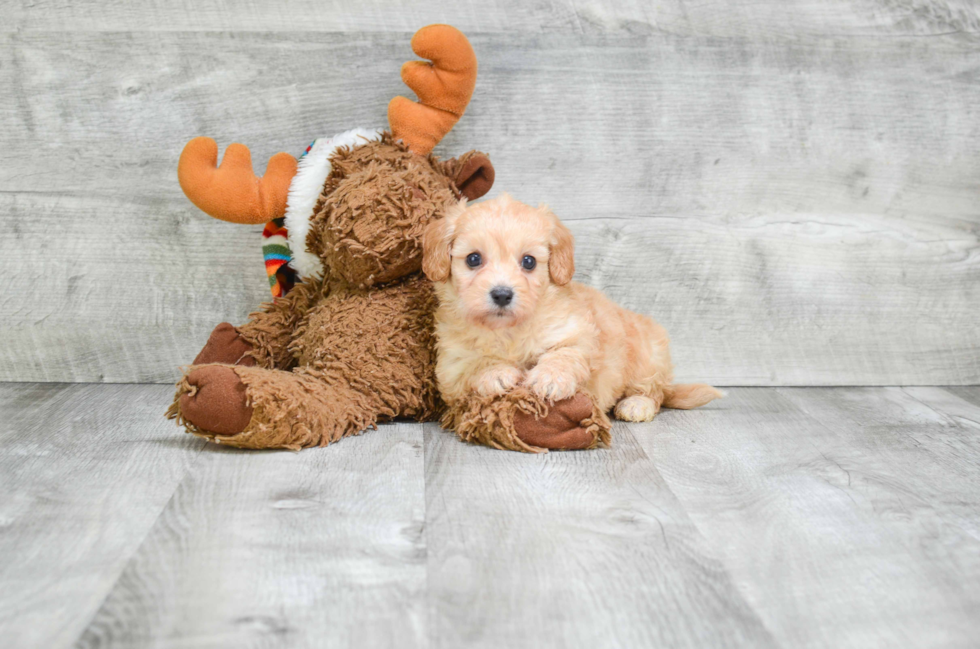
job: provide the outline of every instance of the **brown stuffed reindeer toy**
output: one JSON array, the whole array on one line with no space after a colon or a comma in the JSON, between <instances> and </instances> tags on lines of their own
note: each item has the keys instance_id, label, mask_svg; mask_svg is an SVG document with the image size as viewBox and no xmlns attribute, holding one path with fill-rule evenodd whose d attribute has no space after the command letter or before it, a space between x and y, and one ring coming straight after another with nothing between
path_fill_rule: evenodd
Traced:
<instances>
[{"instance_id":1,"label":"brown stuffed reindeer toy","mask_svg":"<svg viewBox=\"0 0 980 649\"><path fill-rule=\"evenodd\" d=\"M218 168L216 142L199 137L186 145L177 170L182 188L193 203L215 218L242 223L260 223L284 217L292 259L290 263L302 281L237 327L220 323L180 382L168 415L191 432L220 443L247 448L298 448L324 445L397 416L429 421L444 411L435 386L433 317L436 303L431 283L420 273L423 228L462 198L477 199L491 189L495 172L486 154L474 151L443 162L429 153L462 115L474 88L478 63L465 35L445 24L420 29L411 41L414 52L433 63L414 61L403 65L402 78L419 96L419 104L398 96L389 105L390 132L357 130L313 143L299 163L285 152L273 156L262 179L254 176L247 147L231 144ZM608 440L608 421L584 394L551 406L521 392L446 413L444 421L463 438L501 448L530 451L546 448L588 448Z\"/></svg>"}]
</instances>

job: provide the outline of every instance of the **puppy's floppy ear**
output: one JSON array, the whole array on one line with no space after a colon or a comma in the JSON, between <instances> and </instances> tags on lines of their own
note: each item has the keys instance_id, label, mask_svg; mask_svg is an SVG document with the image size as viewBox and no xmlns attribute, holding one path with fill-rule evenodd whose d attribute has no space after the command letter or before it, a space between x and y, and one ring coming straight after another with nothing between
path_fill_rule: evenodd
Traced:
<instances>
[{"instance_id":1,"label":"puppy's floppy ear","mask_svg":"<svg viewBox=\"0 0 980 649\"><path fill-rule=\"evenodd\" d=\"M495 177L495 171L487 155L477 151L469 151L457 159L453 176L453 181L464 197L469 200L475 200L485 195L492 187Z\"/></svg>"},{"instance_id":2,"label":"puppy's floppy ear","mask_svg":"<svg viewBox=\"0 0 980 649\"><path fill-rule=\"evenodd\" d=\"M544 210L551 218L553 226L550 244L550 253L548 267L551 281L557 285L565 285L570 282L574 274L574 236L545 205L539 208Z\"/></svg>"},{"instance_id":3,"label":"puppy's floppy ear","mask_svg":"<svg viewBox=\"0 0 980 649\"><path fill-rule=\"evenodd\" d=\"M466 207L466 199L447 209L445 214L442 218L430 221L423 235L423 257L422 268L425 275L430 281L439 282L447 280L450 276L451 262L451 250L454 237L455 223Z\"/></svg>"}]
</instances>

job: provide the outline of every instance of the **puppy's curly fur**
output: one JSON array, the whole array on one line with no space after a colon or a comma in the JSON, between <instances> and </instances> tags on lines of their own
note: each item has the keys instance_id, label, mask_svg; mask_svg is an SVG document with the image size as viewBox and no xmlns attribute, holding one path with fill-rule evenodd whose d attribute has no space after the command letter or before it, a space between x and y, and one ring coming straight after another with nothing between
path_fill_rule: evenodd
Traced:
<instances>
[{"instance_id":1,"label":"puppy's curly fur","mask_svg":"<svg viewBox=\"0 0 980 649\"><path fill-rule=\"evenodd\" d=\"M520 386L548 402L563 400L585 390L603 413L615 408L615 417L628 421L650 421L662 406L685 409L699 407L722 395L717 389L704 384L674 385L666 331L653 320L619 307L595 289L570 281L574 272L574 239L569 231L546 206L531 207L504 195L492 200L448 209L444 218L431 222L425 233L423 270L435 283L440 304L436 315L437 355L436 376L441 395L449 405L469 399L474 393L483 397L506 393Z\"/></svg>"}]
</instances>

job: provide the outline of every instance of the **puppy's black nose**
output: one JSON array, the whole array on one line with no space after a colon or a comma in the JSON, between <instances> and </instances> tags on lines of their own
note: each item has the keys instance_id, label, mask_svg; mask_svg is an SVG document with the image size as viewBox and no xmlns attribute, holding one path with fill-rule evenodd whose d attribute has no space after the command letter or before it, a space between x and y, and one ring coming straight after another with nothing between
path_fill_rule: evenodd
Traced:
<instances>
[{"instance_id":1,"label":"puppy's black nose","mask_svg":"<svg viewBox=\"0 0 980 649\"><path fill-rule=\"evenodd\" d=\"M496 286L490 290L490 295L493 302L500 307L504 307L508 305L512 302L514 294L513 290L511 288L502 286Z\"/></svg>"}]
</instances>

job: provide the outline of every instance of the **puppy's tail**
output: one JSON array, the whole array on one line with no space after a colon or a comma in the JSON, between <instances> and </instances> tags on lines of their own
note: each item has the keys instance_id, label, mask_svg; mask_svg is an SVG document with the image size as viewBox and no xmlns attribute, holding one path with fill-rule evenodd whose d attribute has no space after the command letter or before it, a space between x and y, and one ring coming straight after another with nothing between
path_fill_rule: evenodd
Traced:
<instances>
[{"instance_id":1,"label":"puppy's tail","mask_svg":"<svg viewBox=\"0 0 980 649\"><path fill-rule=\"evenodd\" d=\"M676 384L666 386L664 390L664 400L662 406L675 409L693 409L704 405L715 399L725 397L724 393L713 387L705 384Z\"/></svg>"}]
</instances>

